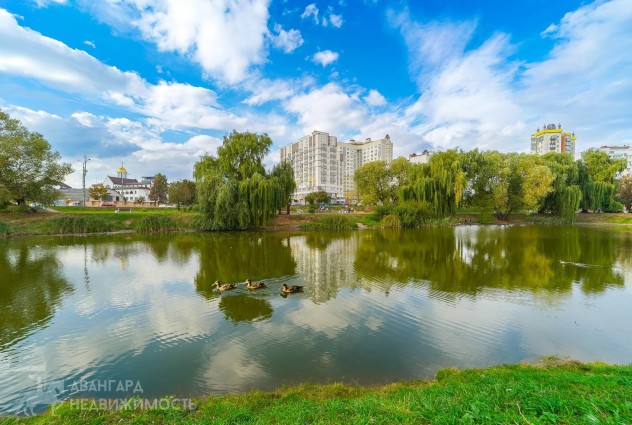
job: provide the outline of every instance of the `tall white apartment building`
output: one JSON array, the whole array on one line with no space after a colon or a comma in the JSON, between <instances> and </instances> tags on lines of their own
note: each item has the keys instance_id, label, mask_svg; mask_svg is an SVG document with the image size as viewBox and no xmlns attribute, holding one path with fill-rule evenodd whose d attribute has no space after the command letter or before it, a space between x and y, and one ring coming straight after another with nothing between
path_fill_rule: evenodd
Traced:
<instances>
[{"instance_id":1,"label":"tall white apartment building","mask_svg":"<svg viewBox=\"0 0 632 425\"><path fill-rule=\"evenodd\" d=\"M573 157L575 154L575 142L576 140L575 133L566 132L561 128L561 124L551 124L543 126L542 130L538 129L531 137L531 153L541 155L549 152L568 153Z\"/></svg>"},{"instance_id":2,"label":"tall white apartment building","mask_svg":"<svg viewBox=\"0 0 632 425\"><path fill-rule=\"evenodd\" d=\"M354 173L357 168L370 161L381 160L388 162L392 160L393 151L392 142L387 134L384 139L373 140L369 138L362 142L352 140L347 143L338 142L336 137L320 131L313 131L311 135L303 136L298 142L284 146L280 151L280 161L290 161L294 169L295 179L297 187L294 196L294 201L303 202L306 195L312 192L323 190L327 192L333 201L344 202L357 199L357 193L353 179Z\"/></svg>"},{"instance_id":3,"label":"tall white apartment building","mask_svg":"<svg viewBox=\"0 0 632 425\"><path fill-rule=\"evenodd\" d=\"M621 176L632 175L632 149L628 144L623 146L601 146L600 149L608 154L612 158L616 159L620 159L625 158L627 161L626 169L621 172Z\"/></svg>"},{"instance_id":4,"label":"tall white apartment building","mask_svg":"<svg viewBox=\"0 0 632 425\"><path fill-rule=\"evenodd\" d=\"M294 200L302 202L307 194L317 191L326 191L334 201L342 196L341 191L339 162L337 158L337 138L325 132L313 131L311 135L303 136L298 142L287 145L281 149L280 156L281 162L288 161L293 165L296 187Z\"/></svg>"}]
</instances>

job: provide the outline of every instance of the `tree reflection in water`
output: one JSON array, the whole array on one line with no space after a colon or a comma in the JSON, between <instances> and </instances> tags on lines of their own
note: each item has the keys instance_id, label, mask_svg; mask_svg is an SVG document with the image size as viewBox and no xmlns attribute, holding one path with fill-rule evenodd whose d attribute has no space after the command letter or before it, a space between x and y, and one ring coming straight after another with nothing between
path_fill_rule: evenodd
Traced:
<instances>
[{"instance_id":1,"label":"tree reflection in water","mask_svg":"<svg viewBox=\"0 0 632 425\"><path fill-rule=\"evenodd\" d=\"M57 307L61 304L63 297L73 291L73 286L64 279L62 272L62 266L57 259L55 247L38 246L34 247L28 239L0 243L0 275L2 279L0 286L0 349L14 344L26 337L32 329L46 325L52 317Z\"/></svg>"}]
</instances>

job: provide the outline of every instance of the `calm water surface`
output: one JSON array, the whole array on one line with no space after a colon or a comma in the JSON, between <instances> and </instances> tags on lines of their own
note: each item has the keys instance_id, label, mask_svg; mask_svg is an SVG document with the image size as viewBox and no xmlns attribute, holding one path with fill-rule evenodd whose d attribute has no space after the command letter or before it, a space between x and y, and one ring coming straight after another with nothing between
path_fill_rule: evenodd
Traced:
<instances>
[{"instance_id":1,"label":"calm water surface","mask_svg":"<svg viewBox=\"0 0 632 425\"><path fill-rule=\"evenodd\" d=\"M67 397L122 397L136 395L113 388L82 388L76 384L130 381L141 384L144 397L214 394L255 388L270 389L306 381L319 382L344 381L372 384L404 379L432 377L439 367L476 367L527 360L550 354L619 363L632 363L632 232L622 228L560 227L469 227L394 231L365 230L346 233L256 233L186 234L152 237L133 235L34 238L0 241L0 413L30 410ZM270 288L250 293L244 287L219 295L210 285L216 280L241 283L247 278L266 281ZM278 289L282 283L305 286L305 293L281 296Z\"/></svg>"}]
</instances>

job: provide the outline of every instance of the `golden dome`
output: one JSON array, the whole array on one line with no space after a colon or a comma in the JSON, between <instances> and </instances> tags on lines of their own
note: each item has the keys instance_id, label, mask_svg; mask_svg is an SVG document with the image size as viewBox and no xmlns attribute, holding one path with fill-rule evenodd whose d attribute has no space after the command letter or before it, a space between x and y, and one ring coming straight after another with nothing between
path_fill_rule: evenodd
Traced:
<instances>
[{"instance_id":1,"label":"golden dome","mask_svg":"<svg viewBox=\"0 0 632 425\"><path fill-rule=\"evenodd\" d=\"M120 173L125 173L128 171L124 168L122 167L118 169L117 172Z\"/></svg>"}]
</instances>

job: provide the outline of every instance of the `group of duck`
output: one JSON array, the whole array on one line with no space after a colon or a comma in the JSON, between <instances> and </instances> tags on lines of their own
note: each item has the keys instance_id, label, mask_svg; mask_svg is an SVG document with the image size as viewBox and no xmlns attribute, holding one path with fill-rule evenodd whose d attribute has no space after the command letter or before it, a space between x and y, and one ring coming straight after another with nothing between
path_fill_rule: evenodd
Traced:
<instances>
[{"instance_id":1,"label":"group of duck","mask_svg":"<svg viewBox=\"0 0 632 425\"><path fill-rule=\"evenodd\" d=\"M231 283L227 283L223 284L219 281L215 281L213 285L218 291L223 292L231 290L236 288L238 284ZM253 290L267 288L267 286L264 281L253 283L249 277L244 283L249 290ZM279 289L284 293L294 293L302 291L304 287L302 286L294 286L296 285L289 286L284 283Z\"/></svg>"}]
</instances>

